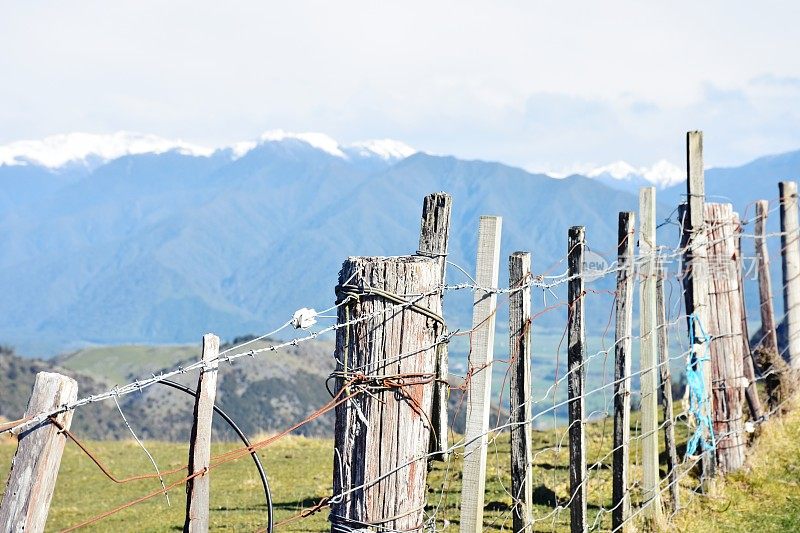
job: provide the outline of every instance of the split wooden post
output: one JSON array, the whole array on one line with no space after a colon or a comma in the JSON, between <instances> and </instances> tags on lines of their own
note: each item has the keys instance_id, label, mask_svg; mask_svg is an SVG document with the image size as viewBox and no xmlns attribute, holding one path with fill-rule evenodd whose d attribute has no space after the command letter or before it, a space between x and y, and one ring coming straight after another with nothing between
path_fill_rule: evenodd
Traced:
<instances>
[{"instance_id":1,"label":"split wooden post","mask_svg":"<svg viewBox=\"0 0 800 533\"><path fill-rule=\"evenodd\" d=\"M469 379L467 383L467 402L465 446L462 481L460 527L462 533L483 531L483 512L485 492L485 481L490 413L491 383L497 295L493 291L485 292L478 289L474 297L471 348L468 361ZM479 223L476 279L477 285L483 287L496 287L499 279L499 261L502 218L493 216L482 216Z\"/></svg>"},{"instance_id":2,"label":"split wooden post","mask_svg":"<svg viewBox=\"0 0 800 533\"><path fill-rule=\"evenodd\" d=\"M587 475L584 409L585 357L586 357L584 315L584 281L582 276L585 245L585 229L582 225L569 228L568 240L568 397L570 496L570 521L572 533L582 533L588 531L587 508L587 490L586 483Z\"/></svg>"},{"instance_id":3,"label":"split wooden post","mask_svg":"<svg viewBox=\"0 0 800 533\"><path fill-rule=\"evenodd\" d=\"M207 471L210 465L213 411L216 395L218 370L219 338L210 332L202 337L202 359L206 366L200 373L196 394L193 423L189 451L188 471L190 475L199 472L205 472L187 481L187 496L184 532L207 532L209 527L210 476Z\"/></svg>"},{"instance_id":4,"label":"split wooden post","mask_svg":"<svg viewBox=\"0 0 800 533\"><path fill-rule=\"evenodd\" d=\"M779 182L783 281L784 307L786 316L788 357L792 370L800 369L800 229L798 225L798 200L797 183L792 181Z\"/></svg>"},{"instance_id":5,"label":"split wooden post","mask_svg":"<svg viewBox=\"0 0 800 533\"><path fill-rule=\"evenodd\" d=\"M667 308L668 304L665 293L665 272L660 267L656 284L657 302L658 352L659 356L661 392L664 416L664 427L667 475L669 481L670 503L670 512L675 513L680 506L679 500L678 469L679 461L676 448L674 420L671 371L670 364L668 334L668 317Z\"/></svg>"},{"instance_id":6,"label":"split wooden post","mask_svg":"<svg viewBox=\"0 0 800 533\"><path fill-rule=\"evenodd\" d=\"M642 495L645 518L649 521L653 528L659 530L664 527L659 484L658 437L658 400L657 393L659 377L657 361L656 296L657 265L655 195L655 187L645 187L640 190L639 205L640 226L639 235L639 254L641 259L640 286L640 369L642 449L642 466L643 472Z\"/></svg>"},{"instance_id":7,"label":"split wooden post","mask_svg":"<svg viewBox=\"0 0 800 533\"><path fill-rule=\"evenodd\" d=\"M612 527L614 531L624 532L632 530L628 523L631 512L629 486L630 420L631 378L632 315L634 272L635 212L620 212L618 223L618 266L616 292L614 418L612 513Z\"/></svg>"},{"instance_id":8,"label":"split wooden post","mask_svg":"<svg viewBox=\"0 0 800 533\"><path fill-rule=\"evenodd\" d=\"M755 355L760 371L765 377L765 385L770 412L776 410L788 395L788 391L783 390L788 367L780 354L778 346L769 263L770 263L766 237L766 225L769 209L769 201L760 199L756 204L755 235L755 247L758 264L759 293L762 337L755 349Z\"/></svg>"},{"instance_id":9,"label":"split wooden post","mask_svg":"<svg viewBox=\"0 0 800 533\"><path fill-rule=\"evenodd\" d=\"M531 254L526 252L514 252L509 259L509 288L517 290L509 294L509 335L510 375L511 473L513 504L513 532L524 531L532 521L533 496L532 479L532 445L531 422L532 415L531 394L531 307L530 295L531 267Z\"/></svg>"},{"instance_id":10,"label":"split wooden post","mask_svg":"<svg viewBox=\"0 0 800 533\"><path fill-rule=\"evenodd\" d=\"M431 257L438 263L440 272L440 284L444 287L452 205L452 198L443 191L426 196L423 203L418 255ZM434 393L431 420L432 425L429 460L447 461L448 439L448 413L447 409L449 396L448 371L448 343L439 343L436 348L436 380L434 384ZM441 336L446 333L444 325L437 325L437 334ZM440 300L444 295L443 288L440 292Z\"/></svg>"},{"instance_id":11,"label":"split wooden post","mask_svg":"<svg viewBox=\"0 0 800 533\"><path fill-rule=\"evenodd\" d=\"M331 506L331 531L338 531L371 527L394 531L418 531L422 528L426 491L426 460L431 430L430 417L436 372L436 346L442 323L439 291L440 269L437 260L420 256L395 257L351 257L345 261L339 274L339 284L336 290L339 302L335 352L337 398L352 397L336 406L333 476L333 493L338 496Z\"/></svg>"},{"instance_id":12,"label":"split wooden post","mask_svg":"<svg viewBox=\"0 0 800 533\"><path fill-rule=\"evenodd\" d=\"M734 238L736 254L736 269L738 276L738 286L739 306L741 317L741 335L743 355L743 374L748 383L745 389L745 397L753 420L759 420L763 418L764 414L757 387L754 357L751 347L745 300L745 292L743 268L743 258L741 241L742 225L738 213L734 213Z\"/></svg>"},{"instance_id":13,"label":"split wooden post","mask_svg":"<svg viewBox=\"0 0 800 533\"><path fill-rule=\"evenodd\" d=\"M745 448L743 410L745 382L743 365L740 299L734 237L735 225L732 204L707 203L705 207L705 218L707 225L709 243L707 249L708 262L712 267L709 278L709 321L706 332L713 340L710 345L712 392L712 419L715 438L717 467L721 473L733 472L743 465Z\"/></svg>"},{"instance_id":14,"label":"split wooden post","mask_svg":"<svg viewBox=\"0 0 800 533\"><path fill-rule=\"evenodd\" d=\"M29 428L22 428L16 453L13 459L0 509L0 528L4 531L38 533L44 530L66 440L56 425L46 421ZM25 415L27 418L76 400L78 387L75 380L57 373L41 372L37 374ZM73 414L71 410L56 416L56 420L62 427L69 429Z\"/></svg>"},{"instance_id":15,"label":"split wooden post","mask_svg":"<svg viewBox=\"0 0 800 533\"><path fill-rule=\"evenodd\" d=\"M689 131L686 136L687 156L687 206L681 213L682 226L681 247L685 250L682 275L684 282L685 305L689 329L707 328L709 320L708 297L708 267L706 251L707 241L704 214L705 193L703 159L703 139L701 131ZM699 368L704 380L706 395L697 407L705 420L711 419L711 370L708 344L704 336L695 334L692 347L693 360L689 362L695 370ZM714 453L703 453L701 460L702 466L702 476L705 482L709 482L715 474L716 457ZM711 437L707 427L702 427L704 442L710 442Z\"/></svg>"}]
</instances>

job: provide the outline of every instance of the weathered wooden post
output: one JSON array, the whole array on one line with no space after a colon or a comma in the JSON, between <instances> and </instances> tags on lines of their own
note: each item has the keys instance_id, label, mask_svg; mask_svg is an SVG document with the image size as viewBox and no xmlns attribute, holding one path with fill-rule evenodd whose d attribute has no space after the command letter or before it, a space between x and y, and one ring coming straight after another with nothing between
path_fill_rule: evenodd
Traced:
<instances>
[{"instance_id":1,"label":"weathered wooden post","mask_svg":"<svg viewBox=\"0 0 800 533\"><path fill-rule=\"evenodd\" d=\"M568 374L568 397L570 494L570 519L572 533L588 532L587 509L587 493L586 480L587 476L584 410L585 354L584 295L583 265L585 244L585 229L582 225L569 228L568 239Z\"/></svg>"},{"instance_id":2,"label":"weathered wooden post","mask_svg":"<svg viewBox=\"0 0 800 533\"><path fill-rule=\"evenodd\" d=\"M199 374L194 411L194 417L190 440L188 470L189 475L206 470L206 472L187 481L187 491L186 514L184 526L184 532L207 532L209 528L210 477L207 471L210 465L212 424L217 384L218 357L220 341L217 336L209 333L202 337L202 359L206 366Z\"/></svg>"},{"instance_id":3,"label":"weathered wooden post","mask_svg":"<svg viewBox=\"0 0 800 533\"><path fill-rule=\"evenodd\" d=\"M461 533L482 532L485 489L486 459L487 454L491 391L491 382L497 294L493 291L485 292L478 289L474 297L471 347L468 362L467 403L465 445L462 481L460 528ZM492 216L481 216L479 225L476 270L476 283L482 287L496 287L499 279L499 260L502 218Z\"/></svg>"},{"instance_id":4,"label":"weathered wooden post","mask_svg":"<svg viewBox=\"0 0 800 533\"><path fill-rule=\"evenodd\" d=\"M747 318L745 299L745 291L743 269L743 258L741 242L742 225L738 213L734 213L734 245L736 252L736 269L738 276L738 290L741 325L740 329L741 333L743 360L743 374L747 382L745 390L745 397L753 420L759 420L763 418L764 414L761 402L758 393L753 352L751 348L749 328Z\"/></svg>"},{"instance_id":5,"label":"weathered wooden post","mask_svg":"<svg viewBox=\"0 0 800 533\"><path fill-rule=\"evenodd\" d=\"M640 275L640 370L642 447L643 491L642 497L645 517L654 529L659 530L664 527L659 484L657 391L659 378L657 361L656 296L657 266L655 196L655 187L647 187L640 190L640 213L639 250L641 270Z\"/></svg>"},{"instance_id":6,"label":"weathered wooden post","mask_svg":"<svg viewBox=\"0 0 800 533\"><path fill-rule=\"evenodd\" d=\"M19 435L19 443L8 475L8 479L0 508L0 528L5 532L17 532L36 533L44 531L66 439L54 424L46 421L31 428L25 428ZM25 415L25 419L49 411L76 400L78 385L73 379L57 373L41 372L37 374ZM62 427L70 429L73 411L66 411L55 418Z\"/></svg>"},{"instance_id":7,"label":"weathered wooden post","mask_svg":"<svg viewBox=\"0 0 800 533\"><path fill-rule=\"evenodd\" d=\"M734 471L743 465L745 446L744 436L743 405L745 384L741 335L741 312L734 238L735 221L731 204L708 203L705 207L705 218L708 229L708 264L712 267L709 278L709 320L707 332L713 339L710 347L711 357L712 397L713 411L712 416L716 445L717 466L722 473Z\"/></svg>"},{"instance_id":8,"label":"weathered wooden post","mask_svg":"<svg viewBox=\"0 0 800 533\"><path fill-rule=\"evenodd\" d=\"M800 369L800 229L798 225L798 195L796 182L790 181L779 182L782 256L784 305L787 329L788 356L792 370Z\"/></svg>"},{"instance_id":9,"label":"weathered wooden post","mask_svg":"<svg viewBox=\"0 0 800 533\"><path fill-rule=\"evenodd\" d=\"M353 396L336 407L333 478L333 495L330 518L332 531L375 527L381 530L418 531L422 529L427 474L426 461L431 430L430 417L436 372L436 346L441 328L440 267L438 261L420 256L396 257L351 257L345 261L340 272L337 290L339 302L335 355L337 361L336 386L338 393Z\"/></svg>"},{"instance_id":10,"label":"weathered wooden post","mask_svg":"<svg viewBox=\"0 0 800 533\"><path fill-rule=\"evenodd\" d=\"M532 521L533 494L532 489L532 447L531 424L532 413L531 396L531 309L530 295L531 267L531 254L526 252L514 252L509 259L509 288L517 290L509 294L509 330L510 380L511 466L513 505L513 532L524 531Z\"/></svg>"},{"instance_id":11,"label":"weathered wooden post","mask_svg":"<svg viewBox=\"0 0 800 533\"><path fill-rule=\"evenodd\" d=\"M769 201L760 199L756 204L755 237L756 258L758 262L758 270L759 292L762 337L754 352L759 368L764 376L769 407L770 411L776 410L783 400L788 397L788 391L784 391L784 383L787 378L788 367L780 354L778 346L772 291L771 276L769 266L769 257L766 238L766 222L769 210Z\"/></svg>"},{"instance_id":12,"label":"weathered wooden post","mask_svg":"<svg viewBox=\"0 0 800 533\"><path fill-rule=\"evenodd\" d=\"M631 513L629 487L630 419L632 323L632 311L634 274L635 212L620 212L618 223L618 266L616 292L614 418L613 466L612 509L612 530L623 532L631 530L627 523Z\"/></svg>"},{"instance_id":13,"label":"weathered wooden post","mask_svg":"<svg viewBox=\"0 0 800 533\"><path fill-rule=\"evenodd\" d=\"M671 372L669 355L667 302L665 292L665 271L659 267L656 285L657 300L656 304L658 335L658 358L660 366L660 379L664 419L664 429L667 471L667 477L669 481L670 497L670 509L673 513L678 510L679 506L678 466L679 462L676 449L673 404Z\"/></svg>"},{"instance_id":14,"label":"weathered wooden post","mask_svg":"<svg viewBox=\"0 0 800 533\"><path fill-rule=\"evenodd\" d=\"M708 301L708 268L706 250L707 242L704 207L705 199L703 157L703 139L701 131L689 131L686 138L687 154L687 206L681 213L682 227L681 246L685 250L682 275L684 282L685 308L688 316L687 323L691 332L699 327L707 328L709 316ZM706 396L702 398L697 408L702 419L709 420L711 412L711 378L709 348L706 338L701 335L694 335L690 365L702 374ZM702 468L702 476L705 482L709 482L715 474L716 456L712 453L703 453L701 458ZM704 442L711 442L710 430L703 421L698 421Z\"/></svg>"},{"instance_id":15,"label":"weathered wooden post","mask_svg":"<svg viewBox=\"0 0 800 533\"><path fill-rule=\"evenodd\" d=\"M419 245L417 254L430 257L437 261L440 271L440 284L444 286L446 269L452 202L450 195L442 192L426 195L423 204ZM436 381L434 385L434 391L431 420L432 425L429 460L447 460L448 440L448 416L447 407L449 394L448 373L448 343L439 343L436 349ZM445 334L444 324L437 326L437 335ZM440 298L444 298L443 288L440 292Z\"/></svg>"}]
</instances>

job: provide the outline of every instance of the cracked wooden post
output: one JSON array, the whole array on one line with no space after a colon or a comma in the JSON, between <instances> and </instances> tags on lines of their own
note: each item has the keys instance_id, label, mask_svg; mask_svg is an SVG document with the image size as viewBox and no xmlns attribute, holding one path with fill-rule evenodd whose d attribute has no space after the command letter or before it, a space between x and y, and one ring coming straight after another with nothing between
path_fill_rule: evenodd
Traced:
<instances>
[{"instance_id":1,"label":"cracked wooden post","mask_svg":"<svg viewBox=\"0 0 800 533\"><path fill-rule=\"evenodd\" d=\"M196 394L193 423L190 440L188 473L192 474L207 469L210 465L213 410L216 396L219 346L219 337L210 333L203 336L202 343L202 360L209 366L200 372ZM184 531L203 533L209 530L210 475L206 472L187 481L187 498Z\"/></svg>"},{"instance_id":2,"label":"cracked wooden post","mask_svg":"<svg viewBox=\"0 0 800 533\"><path fill-rule=\"evenodd\" d=\"M568 239L568 368L568 422L570 489L571 500L570 505L570 525L572 533L582 533L588 531L587 510L587 489L586 485L587 475L584 409L585 357L586 357L584 315L584 281L582 276L585 244L585 229L582 225L569 228Z\"/></svg>"},{"instance_id":3,"label":"cracked wooden post","mask_svg":"<svg viewBox=\"0 0 800 533\"><path fill-rule=\"evenodd\" d=\"M668 329L669 329L666 294L664 285L666 273L659 267L656 289L657 299L656 305L658 334L658 359L660 366L660 386L664 416L664 430L667 472L667 477L669 484L671 514L675 512L680 508L679 497L678 472L679 460L677 454L675 436L675 429L673 407L672 384L669 351Z\"/></svg>"},{"instance_id":4,"label":"cracked wooden post","mask_svg":"<svg viewBox=\"0 0 800 533\"><path fill-rule=\"evenodd\" d=\"M532 445L531 422L532 415L531 392L531 305L530 296L531 266L531 254L526 252L514 252L509 259L509 288L519 288L509 295L509 337L510 374L511 472L513 507L513 532L524 531L532 521L533 498L532 475Z\"/></svg>"},{"instance_id":5,"label":"cracked wooden post","mask_svg":"<svg viewBox=\"0 0 800 533\"><path fill-rule=\"evenodd\" d=\"M618 265L615 306L615 362L614 417L612 512L612 530L622 532L630 531L631 527L627 523L631 513L629 488L630 418L632 323L632 315L634 272L635 212L620 212L618 222Z\"/></svg>"},{"instance_id":6,"label":"cracked wooden post","mask_svg":"<svg viewBox=\"0 0 800 533\"><path fill-rule=\"evenodd\" d=\"M431 257L438 262L440 273L440 285L445 284L446 260L448 249L452 203L452 198L447 193L439 192L425 196L423 205L418 254ZM437 344L436 363L436 381L434 385L434 393L431 419L432 425L429 460L447 461L448 455L448 413L447 409L449 396L448 369L448 343ZM446 334L445 327L437 326L439 335ZM440 299L444 294L443 289L440 293Z\"/></svg>"},{"instance_id":7,"label":"cracked wooden post","mask_svg":"<svg viewBox=\"0 0 800 533\"><path fill-rule=\"evenodd\" d=\"M755 372L755 364L753 352L750 341L750 336L746 310L744 276L743 270L744 264L741 241L742 225L738 213L734 213L734 234L736 257L736 269L738 276L738 290L741 325L741 336L743 355L743 374L747 382L745 393L746 400L753 420L760 420L765 417L758 391Z\"/></svg>"},{"instance_id":8,"label":"cracked wooden post","mask_svg":"<svg viewBox=\"0 0 800 533\"><path fill-rule=\"evenodd\" d=\"M769 263L770 263L766 237L766 223L769 211L769 201L760 199L756 204L755 239L756 259L758 263L758 273L761 327L761 338L755 348L754 355L760 370L765 379L765 385L770 412L777 410L779 406L789 395L785 382L788 378L788 367L779 352L776 328Z\"/></svg>"},{"instance_id":9,"label":"cracked wooden post","mask_svg":"<svg viewBox=\"0 0 800 533\"><path fill-rule=\"evenodd\" d=\"M460 533L478 533L483 531L483 512L490 414L491 382L497 301L497 293L477 290L474 297L471 348L468 360L467 405L465 441L461 498ZM499 279L499 261L502 218L492 216L481 216L479 225L476 270L476 283L482 287L496 287Z\"/></svg>"},{"instance_id":10,"label":"cracked wooden post","mask_svg":"<svg viewBox=\"0 0 800 533\"><path fill-rule=\"evenodd\" d=\"M743 366L743 344L741 340L741 315L734 233L736 224L731 204L708 203L705 207L705 218L708 229L708 242L707 253L710 269L708 278L709 288L709 321L706 332L714 340L710 343L712 390L712 418L716 447L717 467L721 473L731 472L743 466L745 448L743 410L745 381Z\"/></svg>"},{"instance_id":11,"label":"cracked wooden post","mask_svg":"<svg viewBox=\"0 0 800 533\"><path fill-rule=\"evenodd\" d=\"M639 253L641 260L640 287L640 368L642 452L642 498L645 518L653 529L660 531L664 526L659 480L658 439L658 398L657 393L659 378L657 354L656 280L658 273L656 239L656 218L655 207L656 195L654 186L640 189L640 210Z\"/></svg>"},{"instance_id":12,"label":"cracked wooden post","mask_svg":"<svg viewBox=\"0 0 800 533\"><path fill-rule=\"evenodd\" d=\"M44 531L50 505L55 487L66 438L53 423L47 421L30 428L24 428L20 434L17 450L14 456L0 507L0 527L2 531L36 533ZM25 415L26 418L47 411L76 400L78 387L75 380L57 373L41 372L37 374ZM66 429L70 428L73 412L69 411L56 416L56 420Z\"/></svg>"},{"instance_id":13,"label":"cracked wooden post","mask_svg":"<svg viewBox=\"0 0 800 533\"><path fill-rule=\"evenodd\" d=\"M790 181L779 182L782 257L784 308L786 316L788 359L793 370L800 370L800 241L800 234L798 224L798 195L796 182Z\"/></svg>"},{"instance_id":14,"label":"cracked wooden post","mask_svg":"<svg viewBox=\"0 0 800 533\"><path fill-rule=\"evenodd\" d=\"M680 211L682 231L681 238L681 248L685 250L682 275L684 284L685 306L689 329L695 328L699 325L707 329L709 323L708 294L708 268L706 251L707 239L704 208L705 198L703 156L703 134L699 131L689 131L686 136L687 168L687 202ZM702 416L709 420L711 416L711 370L708 344L702 335L695 335L692 349L694 360L689 363L701 371L705 384L706 396L698 407ZM715 475L716 465L716 455L712 453L703 453L701 458L704 487L705 489ZM706 427L703 427L703 439L710 443L711 437Z\"/></svg>"},{"instance_id":15,"label":"cracked wooden post","mask_svg":"<svg viewBox=\"0 0 800 533\"><path fill-rule=\"evenodd\" d=\"M421 256L397 257L352 257L345 261L340 272L337 293L340 302L335 352L337 394L354 396L336 407L333 477L333 494L330 518L332 532L363 528L398 531L421 531L423 527L427 471L427 457L431 428L430 418L436 372L436 349L438 332L442 330L439 261Z\"/></svg>"}]
</instances>

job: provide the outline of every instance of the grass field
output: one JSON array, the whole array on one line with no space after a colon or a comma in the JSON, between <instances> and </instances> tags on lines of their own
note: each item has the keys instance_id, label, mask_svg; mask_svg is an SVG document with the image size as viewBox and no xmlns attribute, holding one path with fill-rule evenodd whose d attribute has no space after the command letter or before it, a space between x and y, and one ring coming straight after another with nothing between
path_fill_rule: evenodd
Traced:
<instances>
[{"instance_id":1,"label":"grass field","mask_svg":"<svg viewBox=\"0 0 800 533\"><path fill-rule=\"evenodd\" d=\"M800 529L800 413L795 410L781 420L769 421L751 453L746 468L719 482L711 496L702 496L691 491L697 483L689 474L681 481L682 500L688 508L677 515L673 527L681 531L719 532L742 531L796 531ZM266 467L274 500L276 521L284 520L331 494L332 441L287 436L259 453ZM57 531L159 488L156 480L138 481L123 485L112 484L72 443L67 444L47 529ZM211 526L214 531L251 531L263 526L266 511L260 481L249 457L212 470ZM555 502L563 503L568 499L567 441L557 448L562 431L535 431L534 488L537 522L534 531L567 531L569 515L567 511L555 512ZM176 531L182 528L185 498L182 485L170 491L171 507L161 495L121 512L85 529L89 531ZM592 468L588 485L590 524L595 523L598 530L610 530L610 516L599 509L610 507L611 480L610 457L605 457L610 447L611 421L588 424L589 465L601 460ZM491 441L487 479L485 526L486 531L510 531L509 444L505 433ZM428 513L436 512L438 530L457 531L461 461L458 456L449 464L435 463L429 475ZM88 444L118 477L153 471L145 455L134 442L92 442ZM148 442L148 447L163 470L185 464L186 446L172 443ZM327 512L323 511L280 528L284 531L328 531ZM4 477L16 445L7 439L0 444L0 474ZM235 444L215 444L214 455L236 448ZM638 479L635 447L632 451L633 479ZM175 474L166 480L179 479L184 474ZM640 496L634 487L633 502ZM679 431L679 445L685 440Z\"/></svg>"}]
</instances>

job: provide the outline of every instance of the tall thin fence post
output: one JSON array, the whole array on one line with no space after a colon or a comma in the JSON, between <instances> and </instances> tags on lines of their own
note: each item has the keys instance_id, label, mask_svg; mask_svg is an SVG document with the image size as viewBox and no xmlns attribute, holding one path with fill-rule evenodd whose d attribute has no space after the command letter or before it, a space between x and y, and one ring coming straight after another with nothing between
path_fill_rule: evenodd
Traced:
<instances>
[{"instance_id":1,"label":"tall thin fence post","mask_svg":"<svg viewBox=\"0 0 800 533\"><path fill-rule=\"evenodd\" d=\"M4 531L35 533L44 531L50 505L55 487L66 438L55 424L45 421L31 428L24 428L19 435L19 443L9 473L0 509L0 528ZM41 372L37 374L25 415L26 418L57 408L77 399L78 386L75 380L57 373ZM62 427L69 429L72 419L72 410L55 416L56 420Z\"/></svg>"},{"instance_id":2,"label":"tall thin fence post","mask_svg":"<svg viewBox=\"0 0 800 533\"><path fill-rule=\"evenodd\" d=\"M587 475L584 409L585 358L586 354L584 316L584 281L582 276L585 244L585 229L582 225L569 228L568 239L568 381L569 460L570 482L570 521L572 533L581 533L588 530L587 511L587 489L586 485Z\"/></svg>"},{"instance_id":3,"label":"tall thin fence post","mask_svg":"<svg viewBox=\"0 0 800 533\"><path fill-rule=\"evenodd\" d=\"M471 346L468 362L467 405L464 459L462 481L460 527L462 533L483 531L483 514L490 411L492 366L497 296L494 291L485 292L478 289L474 298ZM483 287L496 287L499 279L499 260L502 218L492 216L481 216L479 225L476 276L477 285Z\"/></svg>"},{"instance_id":4,"label":"tall thin fence post","mask_svg":"<svg viewBox=\"0 0 800 533\"><path fill-rule=\"evenodd\" d=\"M798 195L796 182L790 181L779 182L782 256L784 305L786 320L788 359L793 370L800 369L800 233L798 225Z\"/></svg>"},{"instance_id":5,"label":"tall thin fence post","mask_svg":"<svg viewBox=\"0 0 800 533\"><path fill-rule=\"evenodd\" d=\"M437 335L443 322L439 291L440 271L438 262L422 256L352 257L345 261L339 274L336 343L336 397L333 474L333 493L338 496L331 503L331 530L337 532L376 527L381 530L400 531L417 531L424 520L427 471L425 458L428 452L431 428L430 419L436 372L436 345L441 341Z\"/></svg>"},{"instance_id":6,"label":"tall thin fence post","mask_svg":"<svg viewBox=\"0 0 800 533\"><path fill-rule=\"evenodd\" d=\"M618 266L616 290L615 359L614 414L612 512L612 527L614 531L624 532L632 529L627 524L631 513L629 488L630 420L631 380L632 317L634 278L635 212L620 212L618 223Z\"/></svg>"},{"instance_id":7,"label":"tall thin fence post","mask_svg":"<svg viewBox=\"0 0 800 533\"><path fill-rule=\"evenodd\" d=\"M738 304L741 316L741 336L743 355L743 374L748 383L745 389L745 395L752 419L759 420L765 416L758 392L755 371L755 363L750 341L750 336L746 310L744 278L743 269L744 264L742 250L742 225L738 214L734 212L734 235L736 255L736 271L738 275L738 292L739 300Z\"/></svg>"},{"instance_id":8,"label":"tall thin fence post","mask_svg":"<svg viewBox=\"0 0 800 533\"><path fill-rule=\"evenodd\" d=\"M708 285L707 240L704 209L705 197L703 155L703 137L701 131L689 131L686 137L687 161L687 206L681 217L682 224L681 247L685 250L683 265L684 292L688 328L693 330L699 327L706 328L709 322L708 293ZM701 372L704 382L705 395L697 407L702 420L711 420L711 370L708 343L704 335L694 335L690 365ZM704 450L701 460L704 489L714 476L716 468L716 455ZM706 443L711 441L710 429L701 423L702 437Z\"/></svg>"},{"instance_id":9,"label":"tall thin fence post","mask_svg":"<svg viewBox=\"0 0 800 533\"><path fill-rule=\"evenodd\" d=\"M640 403L642 454L641 458L643 471L642 496L645 517L656 530L664 527L659 484L658 439L658 398L657 393L659 377L657 362L656 296L657 261L656 256L655 187L647 187L640 190L640 215L639 254L641 258L640 289L640 373L641 405Z\"/></svg>"},{"instance_id":10,"label":"tall thin fence post","mask_svg":"<svg viewBox=\"0 0 800 533\"><path fill-rule=\"evenodd\" d=\"M758 273L761 326L761 338L755 348L754 355L760 370L765 378L765 385L770 412L776 410L781 403L788 397L788 391L784 392L784 383L787 378L787 372L788 367L780 354L778 346L769 263L770 263L766 237L766 223L769 211L769 202L765 200L756 201L755 240L756 259L758 263Z\"/></svg>"},{"instance_id":11,"label":"tall thin fence post","mask_svg":"<svg viewBox=\"0 0 800 533\"><path fill-rule=\"evenodd\" d=\"M709 244L707 250L709 264L714 265L709 277L709 321L706 332L713 340L710 345L712 388L713 421L718 469L725 474L742 467L745 452L743 410L745 382L743 365L740 299L734 237L735 226L734 215L731 204L707 203L705 217L707 223Z\"/></svg>"},{"instance_id":12,"label":"tall thin fence post","mask_svg":"<svg viewBox=\"0 0 800 533\"><path fill-rule=\"evenodd\" d=\"M669 350L669 326L667 309L668 305L665 288L665 272L659 268L656 286L657 300L656 304L658 335L658 359L660 367L661 387L661 392L664 416L664 428L667 474L669 482L670 502L670 511L673 513L677 511L680 505L679 499L678 470L679 462L676 449L671 372Z\"/></svg>"},{"instance_id":13,"label":"tall thin fence post","mask_svg":"<svg viewBox=\"0 0 800 533\"><path fill-rule=\"evenodd\" d=\"M206 471L187 481L187 491L186 514L184 526L184 532L208 532L209 525L210 478L207 471L210 465L213 411L216 395L219 346L220 342L217 336L209 333L202 337L202 360L207 366L201 370L198 380L194 410L194 416L189 449L189 474Z\"/></svg>"},{"instance_id":14,"label":"tall thin fence post","mask_svg":"<svg viewBox=\"0 0 800 533\"><path fill-rule=\"evenodd\" d=\"M516 252L509 257L509 288L517 289L509 295L509 352L511 364L510 373L511 473L513 504L513 532L524 531L532 521L533 494L532 479L532 446L531 423L532 414L531 397L531 313L530 291L531 271L531 254L526 252Z\"/></svg>"},{"instance_id":15,"label":"tall thin fence post","mask_svg":"<svg viewBox=\"0 0 800 533\"><path fill-rule=\"evenodd\" d=\"M438 262L440 273L440 285L444 286L446 269L452 205L452 198L447 193L439 192L426 196L423 203L419 244L417 254L430 257ZM432 426L430 445L430 460L447 460L448 440L448 399L449 395L448 372L448 343L439 343L436 348L436 380L434 384L434 393L431 418ZM444 325L437 325L439 335L445 334ZM443 288L439 297L443 299Z\"/></svg>"}]
</instances>

